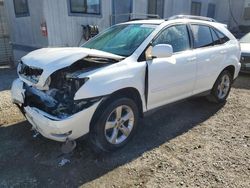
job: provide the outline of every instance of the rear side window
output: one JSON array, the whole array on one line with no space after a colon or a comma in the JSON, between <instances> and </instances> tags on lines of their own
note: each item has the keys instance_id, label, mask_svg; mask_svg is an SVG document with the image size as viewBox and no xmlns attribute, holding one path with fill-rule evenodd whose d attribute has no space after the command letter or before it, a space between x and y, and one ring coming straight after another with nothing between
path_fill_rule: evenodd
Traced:
<instances>
[{"instance_id":1,"label":"rear side window","mask_svg":"<svg viewBox=\"0 0 250 188\"><path fill-rule=\"evenodd\" d=\"M211 28L211 32L214 43L214 45L218 45L221 44L221 41L217 34L214 30L214 29Z\"/></svg>"},{"instance_id":2,"label":"rear side window","mask_svg":"<svg viewBox=\"0 0 250 188\"><path fill-rule=\"evenodd\" d=\"M225 35L219 31L215 29L211 28L211 32L214 42L215 45L223 44L229 41L230 39Z\"/></svg>"},{"instance_id":3,"label":"rear side window","mask_svg":"<svg viewBox=\"0 0 250 188\"><path fill-rule=\"evenodd\" d=\"M194 48L200 48L204 47L213 46L213 39L211 34L210 29L208 26L200 25L191 25L191 29L193 34L194 40Z\"/></svg>"},{"instance_id":4,"label":"rear side window","mask_svg":"<svg viewBox=\"0 0 250 188\"><path fill-rule=\"evenodd\" d=\"M216 30L215 31L217 34L221 42L221 44L223 44L229 41L230 40L227 36L220 32Z\"/></svg>"},{"instance_id":5,"label":"rear side window","mask_svg":"<svg viewBox=\"0 0 250 188\"><path fill-rule=\"evenodd\" d=\"M177 26L172 26L162 31L153 42L152 46L153 45L154 46L158 44L168 44L172 46L173 47L173 51L176 52L184 51L190 49L190 43L188 30L186 25L175 25Z\"/></svg>"}]
</instances>

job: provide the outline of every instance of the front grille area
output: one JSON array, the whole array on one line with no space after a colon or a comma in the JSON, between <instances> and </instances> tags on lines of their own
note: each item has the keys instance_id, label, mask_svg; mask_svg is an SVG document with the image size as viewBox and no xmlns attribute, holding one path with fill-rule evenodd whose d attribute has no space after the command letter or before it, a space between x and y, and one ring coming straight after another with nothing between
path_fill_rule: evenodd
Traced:
<instances>
[{"instance_id":1,"label":"front grille area","mask_svg":"<svg viewBox=\"0 0 250 188\"><path fill-rule=\"evenodd\" d=\"M21 62L19 73L20 74L22 74L26 76L39 76L41 75L43 71L42 69L30 67L26 65Z\"/></svg>"}]
</instances>

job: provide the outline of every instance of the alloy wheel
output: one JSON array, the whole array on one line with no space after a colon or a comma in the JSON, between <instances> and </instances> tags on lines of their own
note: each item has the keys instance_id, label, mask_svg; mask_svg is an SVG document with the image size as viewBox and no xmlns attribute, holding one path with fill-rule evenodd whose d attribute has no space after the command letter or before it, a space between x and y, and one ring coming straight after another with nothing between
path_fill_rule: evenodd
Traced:
<instances>
[{"instance_id":1,"label":"alloy wheel","mask_svg":"<svg viewBox=\"0 0 250 188\"><path fill-rule=\"evenodd\" d=\"M129 106L123 105L116 107L111 113L107 119L105 125L105 136L108 142L115 145L120 144L126 140L130 134L134 126L135 121L134 118L134 113L132 109Z\"/></svg>"},{"instance_id":2,"label":"alloy wheel","mask_svg":"<svg viewBox=\"0 0 250 188\"><path fill-rule=\"evenodd\" d=\"M218 83L217 91L217 95L219 99L224 99L227 95L230 89L230 79L229 75L225 74L221 79L219 85Z\"/></svg>"}]
</instances>

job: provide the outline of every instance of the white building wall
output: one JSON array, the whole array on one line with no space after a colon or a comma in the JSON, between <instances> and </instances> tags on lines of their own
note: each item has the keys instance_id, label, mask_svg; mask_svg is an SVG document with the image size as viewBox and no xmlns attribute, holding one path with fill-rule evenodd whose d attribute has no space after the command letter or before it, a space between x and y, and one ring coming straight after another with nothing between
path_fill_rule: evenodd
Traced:
<instances>
[{"instance_id":1,"label":"white building wall","mask_svg":"<svg viewBox=\"0 0 250 188\"><path fill-rule=\"evenodd\" d=\"M239 21L240 25L244 25L248 26L246 25L250 26L250 20L245 20L244 18L244 8L246 7L250 7L250 0L237 0L239 1L238 3L234 1L230 0L233 2L233 6L235 9L233 11L235 15L236 19L238 19L238 23ZM239 10L243 10L243 11L239 11Z\"/></svg>"},{"instance_id":2,"label":"white building wall","mask_svg":"<svg viewBox=\"0 0 250 188\"><path fill-rule=\"evenodd\" d=\"M29 12L30 16L20 17L16 17L14 10L13 0L5 0L4 3L6 13L8 21L9 31L10 37L10 41L12 45L13 49L14 63L16 64L19 59L33 49L33 50L37 48L45 47L48 45L48 41L47 37L42 36L41 30L40 29L40 25L44 17L43 12L43 0L36 1L32 0L28 0Z\"/></svg>"},{"instance_id":3,"label":"white building wall","mask_svg":"<svg viewBox=\"0 0 250 188\"><path fill-rule=\"evenodd\" d=\"M172 0L165 0L164 9L164 17L167 18L172 16L173 14L174 1Z\"/></svg>"},{"instance_id":4,"label":"white building wall","mask_svg":"<svg viewBox=\"0 0 250 188\"><path fill-rule=\"evenodd\" d=\"M84 42L82 41L80 42L82 35L82 29L81 25L98 25L100 31L102 31L106 28L110 26L110 16L112 11L111 0L102 1L101 6L101 15L69 15L68 6L67 0L45 0L44 7L44 13L48 29L49 46L76 46Z\"/></svg>"},{"instance_id":5,"label":"white building wall","mask_svg":"<svg viewBox=\"0 0 250 188\"><path fill-rule=\"evenodd\" d=\"M138 14L142 14L142 15L147 13L148 8L148 4L147 1L143 0L134 0L133 3L133 13Z\"/></svg>"},{"instance_id":6,"label":"white building wall","mask_svg":"<svg viewBox=\"0 0 250 188\"><path fill-rule=\"evenodd\" d=\"M5 9L8 16L9 24L9 29L11 36L11 42L17 44L27 45L37 47L47 46L47 38L42 36L40 29L40 25L43 19L43 15L42 8L43 0L36 1L32 0L28 0L29 10L30 15L29 16L21 17L16 17L15 15L13 2L14 1L10 0L8 1L4 1Z\"/></svg>"},{"instance_id":7,"label":"white building wall","mask_svg":"<svg viewBox=\"0 0 250 188\"><path fill-rule=\"evenodd\" d=\"M167 18L177 14L190 14L190 12L191 4L190 6L191 0L165 0L164 3L164 18ZM136 14L148 14L148 0L134 0L133 3L133 13Z\"/></svg>"},{"instance_id":8,"label":"white building wall","mask_svg":"<svg viewBox=\"0 0 250 188\"><path fill-rule=\"evenodd\" d=\"M250 6L250 0L230 0L233 15L231 15L231 12L229 6L229 0L165 0L164 5L164 18L167 18L174 15L183 14L191 14L191 3L194 2L200 2L201 4L201 16L207 16L209 3L211 3L215 4L216 8L215 9L215 19L218 21L226 24L231 28L237 27L239 25L250 25L250 20L244 20L243 16L244 12L244 6ZM147 14L148 6L147 8L148 0L134 0L134 13L140 13ZM233 17L235 18L236 22L234 21Z\"/></svg>"},{"instance_id":9,"label":"white building wall","mask_svg":"<svg viewBox=\"0 0 250 188\"><path fill-rule=\"evenodd\" d=\"M172 15L186 14L190 14L191 2L191 0L174 0L173 2Z\"/></svg>"},{"instance_id":10,"label":"white building wall","mask_svg":"<svg viewBox=\"0 0 250 188\"><path fill-rule=\"evenodd\" d=\"M84 41L80 41L82 34L82 29L81 25L98 25L101 32L112 24L110 18L112 14L112 0L101 0L101 16L87 15L82 16L69 15L68 0L28 0L29 6L30 16L17 18L15 16L13 2L12 0L5 0L5 6L8 17L10 34L12 43L20 45L34 47L36 48L50 46L76 46ZM230 0L233 13L233 18L230 12L229 4L229 0L164 0L164 17L167 18L174 15L181 14L191 14L191 2L202 2L201 13L202 16L207 16L208 6L209 3L214 3L216 6L215 15L215 19L228 25L230 29L238 26L239 25L250 25L250 20L245 20L243 17L245 6L250 6L250 0ZM137 14L148 14L148 0L133 0L133 6L132 13ZM46 20L48 31L48 38L41 35L40 25L43 20ZM15 58L17 60L28 51L24 49L13 49Z\"/></svg>"}]
</instances>

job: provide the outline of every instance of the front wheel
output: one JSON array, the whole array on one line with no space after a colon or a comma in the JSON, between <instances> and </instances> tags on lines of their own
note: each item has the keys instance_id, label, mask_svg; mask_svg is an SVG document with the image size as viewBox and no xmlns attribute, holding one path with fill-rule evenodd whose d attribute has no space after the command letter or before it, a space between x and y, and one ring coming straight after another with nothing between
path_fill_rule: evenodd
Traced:
<instances>
[{"instance_id":1,"label":"front wheel","mask_svg":"<svg viewBox=\"0 0 250 188\"><path fill-rule=\"evenodd\" d=\"M230 92L232 84L232 76L229 71L225 70L220 74L220 75L216 81L211 92L211 94L212 95L208 96L209 101L215 102L217 103L221 103L225 102Z\"/></svg>"},{"instance_id":2,"label":"front wheel","mask_svg":"<svg viewBox=\"0 0 250 188\"><path fill-rule=\"evenodd\" d=\"M130 140L134 133L136 129L138 123L139 113L138 108L135 102L128 98L120 98L113 101L107 106L102 106L100 110L101 112L100 116L99 116L97 121L92 125L91 135L91 139L95 146L99 149L106 151L112 151L122 147Z\"/></svg>"}]
</instances>

